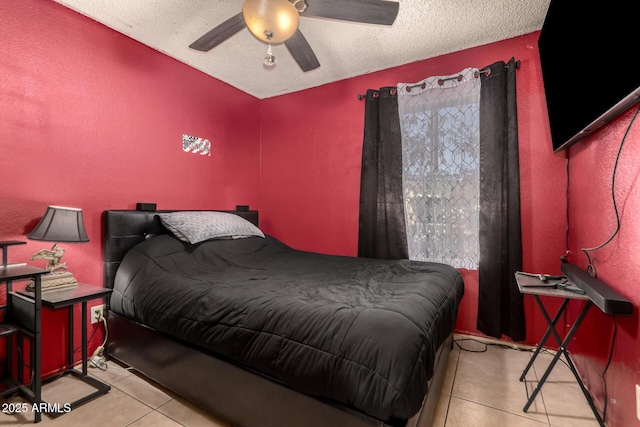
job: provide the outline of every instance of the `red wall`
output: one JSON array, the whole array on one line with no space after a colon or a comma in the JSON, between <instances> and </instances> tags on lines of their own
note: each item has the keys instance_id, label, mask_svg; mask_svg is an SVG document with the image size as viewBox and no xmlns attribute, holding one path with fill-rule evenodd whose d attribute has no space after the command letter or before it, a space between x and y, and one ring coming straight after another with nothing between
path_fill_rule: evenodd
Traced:
<instances>
[{"instance_id":1,"label":"red wall","mask_svg":"<svg viewBox=\"0 0 640 427\"><path fill-rule=\"evenodd\" d=\"M609 401L606 420L609 426L623 426L640 425L636 415L635 385L640 383L640 342L638 336L640 297L640 261L640 169L640 116L634 123L627 137L619 162L616 176L615 193L620 216L621 228L617 236L605 247L590 254L599 279L630 300L635 307L633 316L628 317L616 316L617 331L612 361L606 375ZM570 234L571 262L585 268L588 259L580 249L595 247L607 241L617 227L612 198L612 181L615 159L622 140L637 106L634 107L595 134L573 146L569 149L570 167ZM609 352L614 329L613 318L595 309L588 315L571 348L579 364L582 373L600 403L604 402L604 384L602 378Z\"/></svg>"},{"instance_id":2,"label":"red wall","mask_svg":"<svg viewBox=\"0 0 640 427\"><path fill-rule=\"evenodd\" d=\"M244 203L259 208L259 100L189 67L53 2L37 0L2 0L0 9L0 240L23 240L50 204L82 208L90 242L86 244L63 244L70 269L81 282L102 286L100 217L103 210L135 208L135 203L141 201L156 202L160 208L228 209ZM51 372L63 366L66 346L66 318L63 312L45 311L43 318L43 373ZM184 153L181 146L183 133L210 139L213 153L210 157ZM27 245L10 251L10 262L25 262L32 253L52 243L29 241ZM90 351L99 344L102 336L97 333ZM44 261L32 261L34 265L45 265Z\"/></svg>"}]
</instances>

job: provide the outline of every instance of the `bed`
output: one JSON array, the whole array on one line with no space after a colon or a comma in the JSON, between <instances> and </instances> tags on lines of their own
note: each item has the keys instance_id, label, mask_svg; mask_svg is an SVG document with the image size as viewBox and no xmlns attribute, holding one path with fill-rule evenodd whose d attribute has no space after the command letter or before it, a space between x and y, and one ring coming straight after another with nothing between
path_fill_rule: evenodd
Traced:
<instances>
[{"instance_id":1,"label":"bed","mask_svg":"<svg viewBox=\"0 0 640 427\"><path fill-rule=\"evenodd\" d=\"M108 314L109 336L107 355L122 362L237 427L267 426L427 426L431 423L452 344L452 333L464 287L460 273L445 264L378 260L324 255L295 250L254 228L260 234L190 242L173 221L196 213L189 211L167 211L155 212L112 210L103 213L104 286L114 289ZM225 218L237 218L258 226L257 211L224 212Z\"/></svg>"}]
</instances>

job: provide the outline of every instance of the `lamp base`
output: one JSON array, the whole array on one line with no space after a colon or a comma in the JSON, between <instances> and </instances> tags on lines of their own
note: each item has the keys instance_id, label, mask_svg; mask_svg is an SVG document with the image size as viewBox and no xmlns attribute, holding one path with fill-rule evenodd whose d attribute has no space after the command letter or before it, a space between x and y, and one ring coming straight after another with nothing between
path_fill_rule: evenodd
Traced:
<instances>
[{"instance_id":1,"label":"lamp base","mask_svg":"<svg viewBox=\"0 0 640 427\"><path fill-rule=\"evenodd\" d=\"M41 291L45 291L56 290L64 288L77 287L77 281L71 272L60 272L58 273L53 273L45 274L41 276ZM34 292L35 285L34 281L29 281L25 289L30 292Z\"/></svg>"}]
</instances>

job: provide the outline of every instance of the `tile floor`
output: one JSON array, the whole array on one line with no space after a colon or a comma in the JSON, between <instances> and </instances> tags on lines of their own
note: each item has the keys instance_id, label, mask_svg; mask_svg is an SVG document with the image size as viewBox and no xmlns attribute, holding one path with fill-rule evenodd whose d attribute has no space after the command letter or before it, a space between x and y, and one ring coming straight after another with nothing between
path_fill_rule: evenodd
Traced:
<instances>
[{"instance_id":1,"label":"tile floor","mask_svg":"<svg viewBox=\"0 0 640 427\"><path fill-rule=\"evenodd\" d=\"M558 362L533 403L526 413L522 411L529 395L537 385L537 379L541 377L554 356L548 353L540 353L529 372L525 383L518 381L533 352L521 351L480 343L462 335L455 338L465 351L455 344L452 351L432 427L495 426L541 427L545 426L564 427L582 427L599 426L571 371L564 363Z\"/></svg>"},{"instance_id":2,"label":"tile floor","mask_svg":"<svg viewBox=\"0 0 640 427\"><path fill-rule=\"evenodd\" d=\"M521 412L527 398L525 387L531 390L535 387L536 375L540 376L553 356L541 354L528 375L527 384L519 382L519 377L530 356L529 352L490 346L483 352L462 351L456 344L451 354L444 383L434 418L433 427L508 426L536 427L547 426L567 427L576 426L585 427L598 425L572 374L564 364L559 363L528 412ZM90 368L90 374L110 384L112 388L108 393L56 419L44 415L40 426L145 427L173 427L228 426L223 422L147 379L110 361L106 372ZM86 385L68 376L43 386L43 397L46 401L63 403L74 400L87 392ZM32 424L31 415L20 414L14 415L0 414L0 426L18 426ZM486 345L470 340L458 341L467 350L482 350ZM469 338L458 335L456 339Z\"/></svg>"}]
</instances>

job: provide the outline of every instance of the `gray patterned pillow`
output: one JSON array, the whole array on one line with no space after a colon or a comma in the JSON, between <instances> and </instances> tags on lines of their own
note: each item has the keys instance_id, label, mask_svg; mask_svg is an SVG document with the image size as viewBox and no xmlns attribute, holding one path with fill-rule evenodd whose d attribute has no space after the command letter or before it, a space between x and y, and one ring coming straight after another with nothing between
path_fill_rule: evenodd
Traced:
<instances>
[{"instance_id":1,"label":"gray patterned pillow","mask_svg":"<svg viewBox=\"0 0 640 427\"><path fill-rule=\"evenodd\" d=\"M239 216L231 213L208 211L185 211L181 212L163 213L158 214L164 226L176 236L180 240L194 244L210 239L221 238L241 238L254 236L265 237L261 230L255 226L250 222Z\"/></svg>"}]
</instances>

